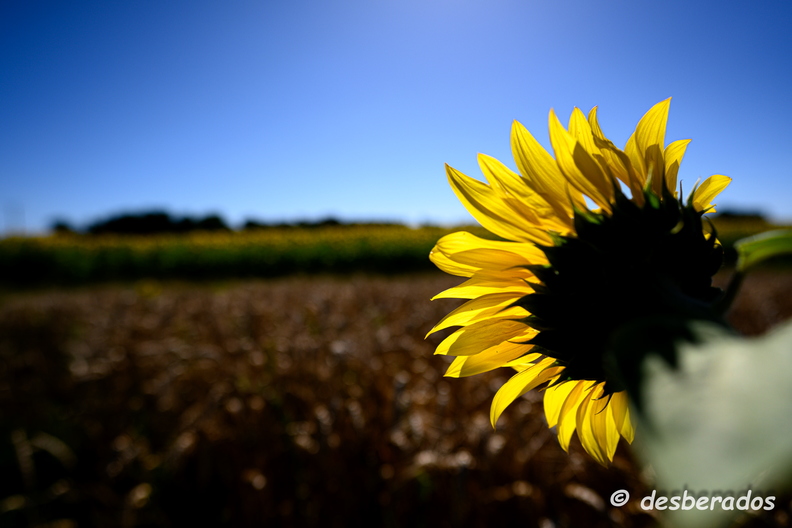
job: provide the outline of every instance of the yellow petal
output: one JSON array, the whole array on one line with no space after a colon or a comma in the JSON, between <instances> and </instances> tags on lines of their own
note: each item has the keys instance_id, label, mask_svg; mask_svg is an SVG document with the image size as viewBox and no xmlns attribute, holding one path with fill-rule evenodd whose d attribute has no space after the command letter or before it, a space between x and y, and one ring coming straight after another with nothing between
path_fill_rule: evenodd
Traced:
<instances>
[{"instance_id":1,"label":"yellow petal","mask_svg":"<svg viewBox=\"0 0 792 528\"><path fill-rule=\"evenodd\" d=\"M588 113L587 120L591 129L592 133L597 139L605 141L609 141L603 132L598 122L597 113L598 107L594 106Z\"/></svg>"},{"instance_id":2,"label":"yellow petal","mask_svg":"<svg viewBox=\"0 0 792 528\"><path fill-rule=\"evenodd\" d=\"M570 383L576 383L575 387L570 392L560 410L557 429L559 442L562 448L567 452L573 434L576 428L577 423L576 418L577 411L584 398L588 396L587 390L592 386L594 382L589 380L584 380Z\"/></svg>"},{"instance_id":3,"label":"yellow petal","mask_svg":"<svg viewBox=\"0 0 792 528\"><path fill-rule=\"evenodd\" d=\"M615 426L612 414L608 411L609 397L602 395L597 399L592 401L590 410L591 414L590 418L593 433L601 451L608 461L612 461L620 436L618 431Z\"/></svg>"},{"instance_id":4,"label":"yellow petal","mask_svg":"<svg viewBox=\"0 0 792 528\"><path fill-rule=\"evenodd\" d=\"M671 99L669 98L654 105L640 120L635 131L635 140L639 155L644 158L647 175L652 171L652 187L656 194L661 195L665 171L665 164L663 159L664 143L669 108Z\"/></svg>"},{"instance_id":5,"label":"yellow petal","mask_svg":"<svg viewBox=\"0 0 792 528\"><path fill-rule=\"evenodd\" d=\"M687 139L685 140L678 140L671 143L667 146L664 152L666 182L669 190L676 196L676 190L678 175L678 171L687 146L691 140Z\"/></svg>"},{"instance_id":6,"label":"yellow petal","mask_svg":"<svg viewBox=\"0 0 792 528\"><path fill-rule=\"evenodd\" d=\"M579 108L575 107L570 117L569 126L568 131L585 150L592 155L600 153L600 148L595 144L593 131L591 126L585 116Z\"/></svg>"},{"instance_id":7,"label":"yellow petal","mask_svg":"<svg viewBox=\"0 0 792 528\"><path fill-rule=\"evenodd\" d=\"M606 408L605 413L607 416L605 425L607 429L606 435L607 439L606 453L609 460L612 461L616 451L620 437L620 432L616 427L611 413Z\"/></svg>"},{"instance_id":8,"label":"yellow petal","mask_svg":"<svg viewBox=\"0 0 792 528\"><path fill-rule=\"evenodd\" d=\"M515 318L526 317L530 314L523 308L518 306L509 307L522 297L520 293L506 292L485 295L465 303L448 314L431 329L427 336L440 330L455 326L465 326L487 318L503 318L510 317Z\"/></svg>"},{"instance_id":9,"label":"yellow petal","mask_svg":"<svg viewBox=\"0 0 792 528\"><path fill-rule=\"evenodd\" d=\"M456 232L445 236L440 239L433 250L440 252L456 262L464 263L479 269L503 269L515 266L523 266L531 264L546 264L548 260L542 250L532 244L484 239L466 232Z\"/></svg>"},{"instance_id":10,"label":"yellow petal","mask_svg":"<svg viewBox=\"0 0 792 528\"><path fill-rule=\"evenodd\" d=\"M593 423L595 419L595 413L598 409L598 405L599 399L602 394L602 384L598 384L590 391L585 396L577 411L576 417L577 425L577 433L582 445L586 451L602 465L607 465L606 456L600 446L600 442L594 430Z\"/></svg>"},{"instance_id":11,"label":"yellow petal","mask_svg":"<svg viewBox=\"0 0 792 528\"><path fill-rule=\"evenodd\" d=\"M591 157L585 150L563 126L558 119L555 113L551 110L549 116L549 133L551 142L559 168L570 184L575 188L593 200L596 204L607 212L611 210L610 203L606 193L609 186L612 192L612 184L606 181L604 174Z\"/></svg>"},{"instance_id":12,"label":"yellow petal","mask_svg":"<svg viewBox=\"0 0 792 528\"><path fill-rule=\"evenodd\" d=\"M599 147L601 153L612 173L616 177L627 185L631 192L632 197L638 206L642 206L644 202L643 194L642 190L645 182L645 176L641 177L634 167L628 155L623 151L619 149L608 139L604 135L597 121L597 107L593 107L589 114L588 119L592 132Z\"/></svg>"},{"instance_id":13,"label":"yellow petal","mask_svg":"<svg viewBox=\"0 0 792 528\"><path fill-rule=\"evenodd\" d=\"M442 270L455 275L469 277L476 276L500 279L517 279L536 280L533 274L526 266L533 264L546 264L547 260L543 252L535 245L529 244L486 240L464 232L457 232L441 238L430 254L430 259Z\"/></svg>"},{"instance_id":14,"label":"yellow petal","mask_svg":"<svg viewBox=\"0 0 792 528\"><path fill-rule=\"evenodd\" d=\"M491 293L502 292L515 292L525 296L534 290L525 279L514 277L496 277L484 275L475 275L460 285L448 289L434 296L432 300L443 298L471 299Z\"/></svg>"},{"instance_id":15,"label":"yellow petal","mask_svg":"<svg viewBox=\"0 0 792 528\"><path fill-rule=\"evenodd\" d=\"M517 398L545 382L561 371L563 367L552 367L556 360L552 358L547 358L516 374L500 388L494 397L491 407L490 417L492 426L494 427L499 417L506 408Z\"/></svg>"},{"instance_id":16,"label":"yellow petal","mask_svg":"<svg viewBox=\"0 0 792 528\"><path fill-rule=\"evenodd\" d=\"M625 419L621 429L620 430L621 435L625 438L627 442L631 444L634 439L634 428L631 422L630 415L629 406L625 415Z\"/></svg>"},{"instance_id":17,"label":"yellow petal","mask_svg":"<svg viewBox=\"0 0 792 528\"><path fill-rule=\"evenodd\" d=\"M541 225L544 229L556 231L562 234L569 234L573 228L572 218L567 214L560 215L544 198L531 188L523 178L512 171L498 160L483 154L478 154L478 160L482 172L490 183L504 194L504 200L513 195L516 199L513 207L536 225Z\"/></svg>"},{"instance_id":18,"label":"yellow petal","mask_svg":"<svg viewBox=\"0 0 792 528\"><path fill-rule=\"evenodd\" d=\"M447 273L458 276L469 277L473 276L480 268L466 264L463 264L452 261L448 256L441 252L435 247L430 253L429 258L438 268Z\"/></svg>"},{"instance_id":19,"label":"yellow petal","mask_svg":"<svg viewBox=\"0 0 792 528\"><path fill-rule=\"evenodd\" d=\"M504 270L512 268L523 267L532 264L522 256L511 252L492 249L473 249L456 253L451 257L454 261L473 266L486 270Z\"/></svg>"},{"instance_id":20,"label":"yellow petal","mask_svg":"<svg viewBox=\"0 0 792 528\"><path fill-rule=\"evenodd\" d=\"M609 409L612 415L614 421L614 425L617 431L630 443L633 439L634 431L629 418L629 408L628 399L626 391L615 392L611 397L609 405Z\"/></svg>"},{"instance_id":21,"label":"yellow petal","mask_svg":"<svg viewBox=\"0 0 792 528\"><path fill-rule=\"evenodd\" d=\"M478 249L491 249L505 251L526 256L526 260L547 263L544 253L533 244L527 243L485 239L464 231L460 231L443 236L438 242L437 246L439 250L447 254L452 255L459 252Z\"/></svg>"},{"instance_id":22,"label":"yellow petal","mask_svg":"<svg viewBox=\"0 0 792 528\"><path fill-rule=\"evenodd\" d=\"M534 353L529 353L533 346L524 344L506 342L497 345L477 354L469 356L457 356L447 370L444 376L453 378L470 376L493 370L502 367L507 363L520 358L524 358L526 362L533 362L540 358L542 354Z\"/></svg>"},{"instance_id":23,"label":"yellow petal","mask_svg":"<svg viewBox=\"0 0 792 528\"><path fill-rule=\"evenodd\" d=\"M714 204L710 202L731 182L731 178L723 175L713 175L708 178L699 186L693 191L693 201L695 209L706 212L715 212Z\"/></svg>"},{"instance_id":24,"label":"yellow petal","mask_svg":"<svg viewBox=\"0 0 792 528\"><path fill-rule=\"evenodd\" d=\"M510 320L499 320L486 320L461 328L444 339L437 347L435 354L456 356L477 354L489 348L525 333L530 327L521 322Z\"/></svg>"},{"instance_id":25,"label":"yellow petal","mask_svg":"<svg viewBox=\"0 0 792 528\"><path fill-rule=\"evenodd\" d=\"M549 204L556 210L559 217L565 216L570 217L573 211L573 204L580 208L585 207L585 202L578 191L569 187L556 162L553 158L538 142L523 125L515 121L512 128L511 141L512 151L519 170L530 186L534 190Z\"/></svg>"},{"instance_id":26,"label":"yellow petal","mask_svg":"<svg viewBox=\"0 0 792 528\"><path fill-rule=\"evenodd\" d=\"M518 372L521 372L535 363L532 358L524 357L519 357L504 364L503 367L510 367L514 369ZM539 331L533 330L520 336L514 338L509 342L518 343L524 343L536 335Z\"/></svg>"},{"instance_id":27,"label":"yellow petal","mask_svg":"<svg viewBox=\"0 0 792 528\"><path fill-rule=\"evenodd\" d=\"M643 154L639 149L636 142L636 133L634 132L628 140L625 146L624 151L630 161L630 165L633 167L635 175L642 188L645 185L647 177L647 168ZM633 198L637 195L633 192Z\"/></svg>"},{"instance_id":28,"label":"yellow petal","mask_svg":"<svg viewBox=\"0 0 792 528\"><path fill-rule=\"evenodd\" d=\"M491 232L509 240L550 244L551 238L540 226L532 225L529 219L522 216L508 205L490 186L467 176L446 165L446 170L449 182L457 197L482 226Z\"/></svg>"},{"instance_id":29,"label":"yellow petal","mask_svg":"<svg viewBox=\"0 0 792 528\"><path fill-rule=\"evenodd\" d=\"M572 381L566 381L550 387L545 390L543 402L546 419L549 427L554 427L558 422L560 411L569 394L576 386L578 382Z\"/></svg>"},{"instance_id":30,"label":"yellow petal","mask_svg":"<svg viewBox=\"0 0 792 528\"><path fill-rule=\"evenodd\" d=\"M664 141L671 98L668 98L656 104L642 117L637 126L635 132L635 138L637 145L640 150L645 151L650 145L658 145L662 150L664 147Z\"/></svg>"}]
</instances>

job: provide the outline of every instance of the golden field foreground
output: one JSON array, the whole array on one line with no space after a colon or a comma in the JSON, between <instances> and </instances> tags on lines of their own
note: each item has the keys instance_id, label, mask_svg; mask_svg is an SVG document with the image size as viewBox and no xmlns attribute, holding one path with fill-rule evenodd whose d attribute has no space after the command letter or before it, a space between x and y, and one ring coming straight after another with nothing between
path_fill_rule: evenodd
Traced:
<instances>
[{"instance_id":1,"label":"golden field foreground","mask_svg":"<svg viewBox=\"0 0 792 528\"><path fill-rule=\"evenodd\" d=\"M493 431L488 419L492 395L511 373L502 371L465 379L442 378L449 359L431 354L445 333L422 339L431 327L460 302L428 299L461 280L433 273L392 277L352 276L309 276L207 285L152 282L8 294L0 298L0 525L5 526L306 526L501 526L511 522L526 527L643 527L657 524L654 515L640 510L639 501L651 488L649 471L641 471L623 444L609 469L599 466L574 439L568 455L544 423L540 393L533 392L507 410ZM778 270L749 275L732 315L732 323L746 334L757 334L792 315L792 271ZM775 510L746 517L742 526L789 526L790 496L784 496ZM609 495L622 487L634 498L622 509L610 506Z\"/></svg>"}]
</instances>

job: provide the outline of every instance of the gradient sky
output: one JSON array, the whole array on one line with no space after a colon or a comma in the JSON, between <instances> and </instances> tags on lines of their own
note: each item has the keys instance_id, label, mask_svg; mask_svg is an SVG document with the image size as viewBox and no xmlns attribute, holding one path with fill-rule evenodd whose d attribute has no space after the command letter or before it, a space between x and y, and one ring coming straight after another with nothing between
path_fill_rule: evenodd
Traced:
<instances>
[{"instance_id":1,"label":"gradient sky","mask_svg":"<svg viewBox=\"0 0 792 528\"><path fill-rule=\"evenodd\" d=\"M221 214L235 226L247 218L280 221L338 216L342 219L448 223L471 221L447 184L443 162L479 179L476 153L492 154L514 168L508 141L512 120L520 120L547 147L547 113L554 107L564 121L575 105L586 111L596 104L604 132L622 147L642 114L658 101L673 96L666 142L692 137L680 174L687 189L698 179L718 172L735 178L718 202L721 208L760 209L777 219L792 220L792 96L792 3L786 0L695 2L527 0L362 0L75 2L7 1L0 3L0 204L3 208L2 230L44 231L58 217L80 227L115 213L163 208L177 215Z\"/></svg>"}]
</instances>

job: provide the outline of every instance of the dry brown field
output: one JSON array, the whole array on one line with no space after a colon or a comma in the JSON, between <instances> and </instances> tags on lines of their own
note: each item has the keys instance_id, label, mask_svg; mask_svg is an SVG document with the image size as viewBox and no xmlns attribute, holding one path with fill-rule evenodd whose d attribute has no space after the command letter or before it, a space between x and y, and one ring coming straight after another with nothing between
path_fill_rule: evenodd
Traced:
<instances>
[{"instance_id":1,"label":"dry brown field","mask_svg":"<svg viewBox=\"0 0 792 528\"><path fill-rule=\"evenodd\" d=\"M3 294L0 307L0 526L23 527L144 526L421 526L622 527L653 527L658 521L634 500L621 509L610 506L610 493L623 488L639 499L651 488L651 472L634 459L628 446L621 445L611 468L599 467L575 441L567 454L544 423L540 394L533 392L508 409L494 431L488 421L491 396L510 374L506 370L459 380L442 377L449 359L432 355L442 335L423 339L430 327L460 302L428 299L460 279L437 274L394 276L310 276L204 285L154 282ZM737 329L754 336L792 315L792 271L760 271L748 278L730 318ZM791 497L781 497L776 510L741 519L740 526L789 526Z\"/></svg>"}]
</instances>

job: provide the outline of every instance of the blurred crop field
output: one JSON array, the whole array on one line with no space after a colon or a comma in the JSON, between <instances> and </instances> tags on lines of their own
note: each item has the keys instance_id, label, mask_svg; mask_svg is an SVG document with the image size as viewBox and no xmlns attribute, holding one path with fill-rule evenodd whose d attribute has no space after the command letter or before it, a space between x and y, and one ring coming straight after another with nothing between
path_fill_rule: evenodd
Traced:
<instances>
[{"instance_id":1,"label":"blurred crop field","mask_svg":"<svg viewBox=\"0 0 792 528\"><path fill-rule=\"evenodd\" d=\"M652 469L636 462L628 446L621 445L611 468L598 466L575 441L565 454L544 419L540 393L532 392L508 409L494 431L488 421L491 397L512 372L503 370L464 379L443 378L449 359L432 354L444 333L423 338L433 325L462 301L428 299L462 280L432 270L426 256L444 228L345 228L133 237L75 235L0 239L0 526L9 527L334 526L498 526L514 523L527 527L646 527L658 524L654 513L640 510L639 500L652 489ZM792 315L792 267L777 265L749 275L730 318L744 334L757 335ZM740 526L789 526L792 496L783 496L776 510L742 518ZM723 245L769 226L738 223L717 225ZM626 488L634 499L621 509L610 506L610 494ZM729 273L716 277L724 285Z\"/></svg>"},{"instance_id":2,"label":"blurred crop field","mask_svg":"<svg viewBox=\"0 0 792 528\"><path fill-rule=\"evenodd\" d=\"M459 380L442 377L449 360L432 353L442 336L423 337L459 301L428 299L461 279L433 273L394 276L316 275L207 284L146 281L124 284L5 293L0 303L0 460L0 527L150 526L501 526L514 523L527 527L655 527L657 520L634 500L620 509L609 505L610 493L625 488L638 500L651 489L651 469L642 468L622 444L611 468L599 467L574 440L569 455L562 450L544 420L540 395L533 391L507 411L494 431L487 420L492 396L510 374L504 370ZM759 334L792 314L792 272L783 269L757 272L747 280L731 319L744 333ZM779 497L777 510L747 517L741 526L789 526L791 497Z\"/></svg>"},{"instance_id":3,"label":"blurred crop field","mask_svg":"<svg viewBox=\"0 0 792 528\"><path fill-rule=\"evenodd\" d=\"M292 228L218 232L194 232L186 234L127 235L88 235L74 234L33 237L10 237L0 241L0 284L8 288L73 285L112 281L126 281L144 278L197 280L211 280L248 277L261 278L303 273L339 273L360 272L399 273L432 270L428 257L429 252L439 238L454 230L435 227L410 228L406 226L364 226ZM487 235L483 229L468 226L469 231L479 235Z\"/></svg>"},{"instance_id":4,"label":"blurred crop field","mask_svg":"<svg viewBox=\"0 0 792 528\"><path fill-rule=\"evenodd\" d=\"M200 231L184 234L132 235L91 235L71 233L32 237L8 237L0 240L0 286L8 289L91 284L99 282L132 281L147 278L196 281L286 276L298 273L397 273L430 271L434 269L427 256L438 239L451 232L464 230L485 238L495 237L477 225L454 228L426 227L414 228L398 225L340 225L320 228L277 228L214 232ZM737 259L732 243L741 238L778 227L759 217L723 217L713 219L713 227L725 249L727 263L733 264Z\"/></svg>"}]
</instances>

